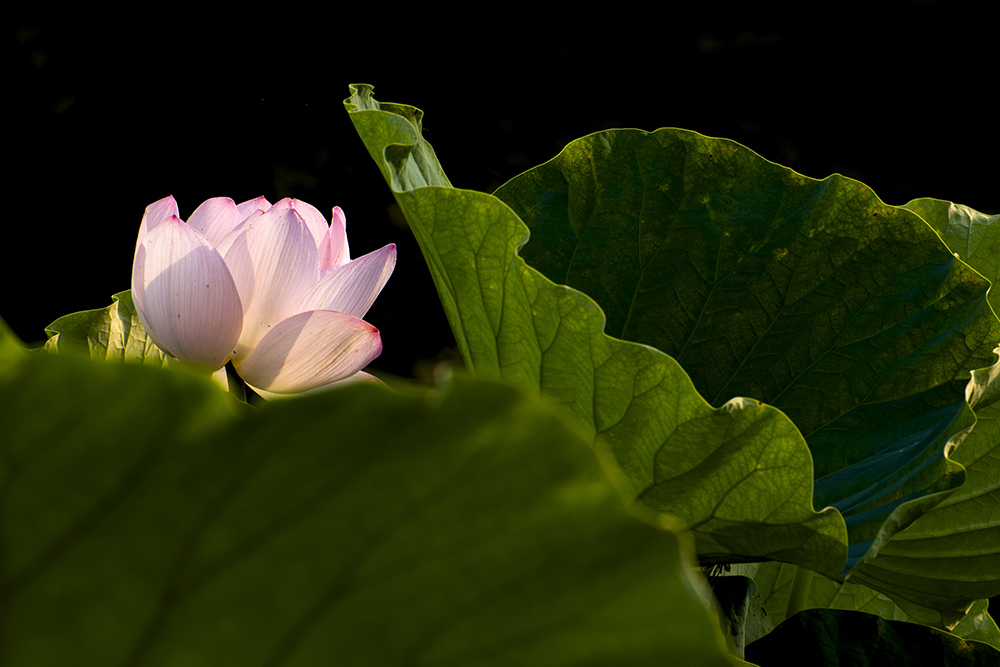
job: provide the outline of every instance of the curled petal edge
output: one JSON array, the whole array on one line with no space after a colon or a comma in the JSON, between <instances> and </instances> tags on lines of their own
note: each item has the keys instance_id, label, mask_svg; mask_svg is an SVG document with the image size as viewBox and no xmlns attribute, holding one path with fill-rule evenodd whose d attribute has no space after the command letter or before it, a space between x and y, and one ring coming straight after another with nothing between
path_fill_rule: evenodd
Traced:
<instances>
[{"instance_id":1,"label":"curled petal edge","mask_svg":"<svg viewBox=\"0 0 1000 667\"><path fill-rule=\"evenodd\" d=\"M372 305L392 274L396 263L396 246L391 243L378 250L374 251L340 266L330 268L322 272L320 281L306 292L293 308L293 312L301 312L311 310L328 310L341 312L358 317L363 317Z\"/></svg>"},{"instance_id":2,"label":"curled petal edge","mask_svg":"<svg viewBox=\"0 0 1000 667\"><path fill-rule=\"evenodd\" d=\"M376 328L359 318L335 311L315 310L297 314L285 319L270 329L244 360L234 362L237 371L245 382L254 389L279 394L300 393L350 377L366 366L381 353L382 346L379 332Z\"/></svg>"}]
</instances>

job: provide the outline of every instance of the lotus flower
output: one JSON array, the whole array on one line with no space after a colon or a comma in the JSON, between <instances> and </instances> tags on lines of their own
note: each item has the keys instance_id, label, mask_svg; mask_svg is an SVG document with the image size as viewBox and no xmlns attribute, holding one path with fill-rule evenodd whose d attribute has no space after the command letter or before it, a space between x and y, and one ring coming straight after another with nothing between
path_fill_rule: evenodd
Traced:
<instances>
[{"instance_id":1,"label":"lotus flower","mask_svg":"<svg viewBox=\"0 0 1000 667\"><path fill-rule=\"evenodd\" d=\"M246 384L263 393L297 393L353 377L382 352L379 331L362 319L390 276L397 258L394 244L350 261L345 217L340 208L334 208L330 225L316 208L298 200L284 199L273 205L262 197L237 205L229 198L211 198L198 207L185 224L179 217L176 201L170 196L147 207L140 227L132 272L132 296L142 324L153 342L173 358L219 370L230 360Z\"/></svg>"}]
</instances>

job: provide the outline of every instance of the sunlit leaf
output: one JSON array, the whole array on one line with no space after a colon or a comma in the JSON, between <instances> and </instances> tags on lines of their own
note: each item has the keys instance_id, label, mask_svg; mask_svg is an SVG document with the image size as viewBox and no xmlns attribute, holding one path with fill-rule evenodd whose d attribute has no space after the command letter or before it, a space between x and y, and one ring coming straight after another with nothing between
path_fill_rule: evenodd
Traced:
<instances>
[{"instance_id":1,"label":"sunlit leaf","mask_svg":"<svg viewBox=\"0 0 1000 667\"><path fill-rule=\"evenodd\" d=\"M85 353L96 359L139 361L147 363L162 364L166 357L147 335L141 323L131 297L131 290L112 295L112 304L106 308L84 311L64 316L51 323L45 330L49 337L45 344L45 350L60 352L73 351Z\"/></svg>"},{"instance_id":2,"label":"sunlit leaf","mask_svg":"<svg viewBox=\"0 0 1000 667\"><path fill-rule=\"evenodd\" d=\"M1000 215L986 215L966 206L932 198L919 198L911 201L901 207L917 214L938 232L951 251L995 284L1000 280ZM1000 291L994 290L987 296L995 311L1000 311Z\"/></svg>"},{"instance_id":3,"label":"sunlit leaf","mask_svg":"<svg viewBox=\"0 0 1000 667\"><path fill-rule=\"evenodd\" d=\"M566 408L590 434L607 443L630 482L632 494L650 507L668 509L694 531L702 561L768 557L800 563L836 577L847 567L847 542L843 520L835 509L812 510L812 457L799 431L780 411L750 400L734 400L714 409L698 394L684 370L672 358L648 346L614 339L604 334L605 315L590 297L572 288L554 283L526 264L516 253L527 237L527 229L509 207L494 196L451 188L429 146L420 137L420 111L401 105L383 105L372 98L370 86L354 86L355 94L346 101L352 121L392 189L421 247L460 348L469 367L482 376L497 375L542 394Z\"/></svg>"}]
</instances>

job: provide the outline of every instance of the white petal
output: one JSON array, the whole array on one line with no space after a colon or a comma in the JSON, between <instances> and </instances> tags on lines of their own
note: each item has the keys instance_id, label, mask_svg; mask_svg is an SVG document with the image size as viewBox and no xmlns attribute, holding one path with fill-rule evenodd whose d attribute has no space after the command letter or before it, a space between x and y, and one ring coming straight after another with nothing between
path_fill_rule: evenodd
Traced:
<instances>
[{"instance_id":1,"label":"white petal","mask_svg":"<svg viewBox=\"0 0 1000 667\"><path fill-rule=\"evenodd\" d=\"M332 267L321 273L320 281L305 293L293 309L293 313L311 310L328 310L341 312L358 317L364 316L386 283L393 271L396 261L396 248L394 244L390 244L380 249L337 267Z\"/></svg>"},{"instance_id":2,"label":"white petal","mask_svg":"<svg viewBox=\"0 0 1000 667\"><path fill-rule=\"evenodd\" d=\"M362 320L345 314L329 311L310 311L294 315L274 326L243 361L235 361L238 374L253 388L276 393L298 393L352 376L380 354L382 346L378 330Z\"/></svg>"},{"instance_id":3,"label":"white petal","mask_svg":"<svg viewBox=\"0 0 1000 667\"><path fill-rule=\"evenodd\" d=\"M319 247L320 255L320 270L342 265L350 260L349 246L346 233L346 217L340 207L334 207L330 226Z\"/></svg>"},{"instance_id":4,"label":"white petal","mask_svg":"<svg viewBox=\"0 0 1000 667\"><path fill-rule=\"evenodd\" d=\"M132 282L133 296L141 322L153 341L164 351L180 360L215 368L223 366L230 357L242 327L242 310L236 286L222 257L204 237L174 216L161 222L143 238L134 261Z\"/></svg>"},{"instance_id":5,"label":"white petal","mask_svg":"<svg viewBox=\"0 0 1000 667\"><path fill-rule=\"evenodd\" d=\"M227 246L225 259L237 287L243 306L243 330L235 351L235 359L243 359L269 329L294 312L292 308L300 298L319 278L317 250L311 234L301 216L293 209L276 209L272 207L268 212L254 215L238 227L239 233L232 239L228 238L220 245Z\"/></svg>"},{"instance_id":6,"label":"white petal","mask_svg":"<svg viewBox=\"0 0 1000 667\"><path fill-rule=\"evenodd\" d=\"M198 207L188 219L187 224L205 236L213 246L218 247L222 240L241 222L247 217L241 214L233 200L226 197L219 197L207 200Z\"/></svg>"},{"instance_id":7,"label":"white petal","mask_svg":"<svg viewBox=\"0 0 1000 667\"><path fill-rule=\"evenodd\" d=\"M309 204L300 200L285 198L275 204L269 211L279 211L294 210L303 218L313 237L316 247L318 248L329 231L329 226L321 213L316 208Z\"/></svg>"}]
</instances>

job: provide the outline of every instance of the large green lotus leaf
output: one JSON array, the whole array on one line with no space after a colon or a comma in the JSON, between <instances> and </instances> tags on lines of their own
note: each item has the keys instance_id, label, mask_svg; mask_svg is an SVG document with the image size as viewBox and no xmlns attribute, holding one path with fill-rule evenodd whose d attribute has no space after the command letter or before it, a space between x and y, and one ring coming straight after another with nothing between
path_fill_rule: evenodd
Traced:
<instances>
[{"instance_id":1,"label":"large green lotus leaf","mask_svg":"<svg viewBox=\"0 0 1000 667\"><path fill-rule=\"evenodd\" d=\"M988 282L957 260L919 217L883 204L865 184L837 175L817 181L770 162L734 142L669 128L651 132L610 129L570 143L558 157L511 180L495 193L526 222L533 236L519 254L553 281L578 288L594 298L608 316L608 334L649 344L673 356L686 368L700 391L716 406L735 396L750 396L782 408L810 438L865 403L887 404L955 380L967 381L969 370L991 365L998 327L984 303ZM816 457L819 476L823 476L822 451Z\"/></svg>"},{"instance_id":2,"label":"large green lotus leaf","mask_svg":"<svg viewBox=\"0 0 1000 667\"><path fill-rule=\"evenodd\" d=\"M992 364L1000 327L986 301L987 281L956 258L918 215L883 204L866 185L839 175L813 180L765 160L740 144L674 128L655 131L609 130L572 142L554 159L511 180L496 192L528 224L532 235L520 255L549 278L592 295L608 316L608 333L653 346L673 356L690 375L697 389L715 406L741 394L776 406L791 418L806 437L815 462L815 505L834 505L845 515L853 558L870 558L881 541L925 512L961 481L961 470L944 456L974 423L963 393L971 370Z\"/></svg>"},{"instance_id":3,"label":"large green lotus leaf","mask_svg":"<svg viewBox=\"0 0 1000 667\"><path fill-rule=\"evenodd\" d=\"M73 351L85 353L96 359L141 361L147 363L162 364L167 357L147 335L142 325L128 290L112 296L112 304L106 308L84 311L64 316L51 323L45 330L49 337L45 344L45 350L61 352Z\"/></svg>"},{"instance_id":4,"label":"large green lotus leaf","mask_svg":"<svg viewBox=\"0 0 1000 667\"><path fill-rule=\"evenodd\" d=\"M905 665L918 665L956 667L973 667L1000 665L1000 652L986 644L965 639L937 629L900 621L890 621L867 613L828 609L811 609L796 615L778 626L773 632L747 647L747 658L763 666L774 667L808 665L812 667L899 667Z\"/></svg>"},{"instance_id":5,"label":"large green lotus leaf","mask_svg":"<svg viewBox=\"0 0 1000 667\"><path fill-rule=\"evenodd\" d=\"M718 627L695 588L688 545L674 532L638 521L627 513L618 492L584 439L535 399L498 384L460 379L446 391L402 394L367 384L248 409L201 375L134 364L108 364L73 355L40 355L0 347L0 452L3 560L0 662L19 665L464 665L729 664Z\"/></svg>"},{"instance_id":6,"label":"large green lotus leaf","mask_svg":"<svg viewBox=\"0 0 1000 667\"><path fill-rule=\"evenodd\" d=\"M812 510L812 458L800 433L782 412L752 400L735 399L714 409L696 392L684 370L670 357L649 346L614 339L604 334L605 315L592 299L577 290L553 283L523 261L516 253L528 234L525 226L505 203L486 194L423 183L448 183L431 150L420 137L420 115L416 108L381 104L372 98L370 86L351 86L355 94L345 102L358 131L390 185L422 249L463 356L471 369L483 376L496 375L543 394L566 408L590 434L607 443L629 480L631 493L648 507L668 509L694 531L699 555L703 561L774 558L802 564L837 578L848 568L846 528L836 509Z\"/></svg>"}]
</instances>

